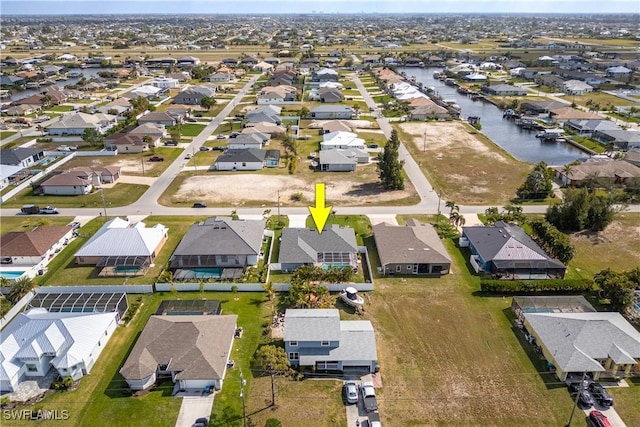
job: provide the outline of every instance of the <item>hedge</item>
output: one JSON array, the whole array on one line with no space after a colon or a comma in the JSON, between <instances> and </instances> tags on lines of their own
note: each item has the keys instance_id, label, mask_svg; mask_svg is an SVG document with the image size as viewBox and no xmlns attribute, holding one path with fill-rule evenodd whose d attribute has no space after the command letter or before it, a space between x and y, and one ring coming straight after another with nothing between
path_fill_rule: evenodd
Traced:
<instances>
[{"instance_id":1,"label":"hedge","mask_svg":"<svg viewBox=\"0 0 640 427\"><path fill-rule=\"evenodd\" d=\"M592 290L593 284L591 280L575 280L552 279L548 280L481 280L481 290L485 292L500 293L564 293L584 293Z\"/></svg>"}]
</instances>

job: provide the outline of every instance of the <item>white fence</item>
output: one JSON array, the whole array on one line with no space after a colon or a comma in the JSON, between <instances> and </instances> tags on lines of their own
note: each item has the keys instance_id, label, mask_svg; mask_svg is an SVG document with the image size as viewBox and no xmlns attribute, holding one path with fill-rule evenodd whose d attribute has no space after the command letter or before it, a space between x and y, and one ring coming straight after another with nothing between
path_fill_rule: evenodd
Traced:
<instances>
[{"instance_id":1,"label":"white fence","mask_svg":"<svg viewBox=\"0 0 640 427\"><path fill-rule=\"evenodd\" d=\"M118 154L118 150L102 150L98 151L78 151L74 152L75 156L78 157L84 157L105 156L115 156Z\"/></svg>"},{"instance_id":2,"label":"white fence","mask_svg":"<svg viewBox=\"0 0 640 427\"><path fill-rule=\"evenodd\" d=\"M134 294L140 294L153 293L153 285L87 285L83 286L47 286L38 288L38 293L84 293L82 292L91 293L107 293L122 292Z\"/></svg>"},{"instance_id":3,"label":"white fence","mask_svg":"<svg viewBox=\"0 0 640 427\"><path fill-rule=\"evenodd\" d=\"M4 328L15 316L21 312L24 308L35 296L36 292L30 291L15 305L9 311L0 321L0 329Z\"/></svg>"},{"instance_id":4,"label":"white fence","mask_svg":"<svg viewBox=\"0 0 640 427\"><path fill-rule=\"evenodd\" d=\"M23 190L39 180L57 168L66 163L75 157L72 153L64 158L57 161L37 174L33 175L22 183L14 188L14 189L5 194L0 197L0 202L4 202L8 200Z\"/></svg>"},{"instance_id":5,"label":"white fence","mask_svg":"<svg viewBox=\"0 0 640 427\"><path fill-rule=\"evenodd\" d=\"M200 291L202 286L202 291L214 291L227 292L232 291L232 287L236 286L238 292L264 292L263 284L259 283L195 283L197 282L185 283L155 283L155 292L168 292L174 290L178 292L191 292ZM321 284L333 292L338 292L350 286L359 291L372 291L374 288L374 284L370 282L366 283L341 283ZM290 283L274 283L273 286L276 291L280 292L284 292L288 291L291 285Z\"/></svg>"}]
</instances>

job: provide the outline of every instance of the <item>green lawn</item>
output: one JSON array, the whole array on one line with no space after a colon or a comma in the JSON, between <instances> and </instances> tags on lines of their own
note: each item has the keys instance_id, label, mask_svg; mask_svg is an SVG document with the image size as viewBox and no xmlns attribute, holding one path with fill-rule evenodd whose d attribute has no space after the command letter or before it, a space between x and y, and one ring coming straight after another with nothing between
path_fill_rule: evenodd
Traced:
<instances>
[{"instance_id":1,"label":"green lawn","mask_svg":"<svg viewBox=\"0 0 640 427\"><path fill-rule=\"evenodd\" d=\"M191 123L181 124L180 129L183 136L189 136L194 137L198 135L206 126L204 125ZM175 127L170 127L166 129L169 135L174 129L175 131Z\"/></svg>"},{"instance_id":2,"label":"green lawn","mask_svg":"<svg viewBox=\"0 0 640 427\"><path fill-rule=\"evenodd\" d=\"M17 208L27 204L35 204L39 206L45 206L50 205L58 208L73 207L79 207L96 208L102 211L103 205L100 190L87 195L69 196L55 196L47 195L43 196L35 195L31 188L27 188L16 196L1 205L6 208L9 207ZM113 187L104 189L104 196L107 212L109 208L125 206L134 202L148 189L148 186L137 184L117 184ZM99 214L97 210L94 214Z\"/></svg>"},{"instance_id":3,"label":"green lawn","mask_svg":"<svg viewBox=\"0 0 640 427\"><path fill-rule=\"evenodd\" d=\"M70 417L64 424L59 421L41 421L39 425L87 426L174 426L182 400L170 396L173 384L164 382L156 389L140 397L126 396L128 387L118 372L151 314L153 315L162 299L199 299L204 298L221 300L223 314L238 314L238 325L244 328L243 338L235 341L231 358L235 359L236 367L227 371L223 389L215 398L213 418L232 422L211 425L235 425L243 419L239 394L239 377L241 369L247 382L246 389L250 400L253 377L248 365L250 358L262 339L262 322L268 320L271 310L262 293L183 293L176 295L169 293L159 293L141 297L129 295L130 303L136 298L141 298L142 305L138 314L128 325L117 329L89 375L81 379L79 388L75 391L55 393L41 402L38 406L52 410L68 410ZM3 421L3 426L23 425L24 423Z\"/></svg>"},{"instance_id":4,"label":"green lawn","mask_svg":"<svg viewBox=\"0 0 640 427\"><path fill-rule=\"evenodd\" d=\"M46 110L49 111L60 112L64 112L73 111L74 107L71 105L52 105L54 106L47 107Z\"/></svg>"},{"instance_id":5,"label":"green lawn","mask_svg":"<svg viewBox=\"0 0 640 427\"><path fill-rule=\"evenodd\" d=\"M336 224L342 226L347 226L354 229L358 243L358 244L362 244L362 238L371 234L372 230L371 224L367 216L347 215L330 215L325 226L325 230L333 224ZM306 227L311 228L316 228L315 224L311 216L309 215L306 220Z\"/></svg>"},{"instance_id":6,"label":"green lawn","mask_svg":"<svg viewBox=\"0 0 640 427\"><path fill-rule=\"evenodd\" d=\"M16 134L18 132L14 131L0 131L0 140L4 139Z\"/></svg>"},{"instance_id":7,"label":"green lawn","mask_svg":"<svg viewBox=\"0 0 640 427\"><path fill-rule=\"evenodd\" d=\"M598 153L602 153L606 151L606 148L602 144L587 137L570 137L570 139L583 146Z\"/></svg>"}]
</instances>

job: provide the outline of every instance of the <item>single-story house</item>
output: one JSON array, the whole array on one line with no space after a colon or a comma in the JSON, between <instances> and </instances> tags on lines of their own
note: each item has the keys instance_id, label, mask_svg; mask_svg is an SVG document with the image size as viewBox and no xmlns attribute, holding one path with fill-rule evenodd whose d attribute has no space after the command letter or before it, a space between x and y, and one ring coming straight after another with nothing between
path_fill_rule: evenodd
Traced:
<instances>
[{"instance_id":1,"label":"single-story house","mask_svg":"<svg viewBox=\"0 0 640 427\"><path fill-rule=\"evenodd\" d=\"M228 139L227 144L227 149L238 149L251 148L260 149L264 147L262 146L268 145L270 138L268 134L265 142L264 136L265 134L258 132L253 133L242 133L236 137Z\"/></svg>"},{"instance_id":2,"label":"single-story house","mask_svg":"<svg viewBox=\"0 0 640 427\"><path fill-rule=\"evenodd\" d=\"M481 91L490 95L499 96L527 96L527 90L513 85L505 84L495 84L493 85L487 85L482 87Z\"/></svg>"},{"instance_id":3,"label":"single-story house","mask_svg":"<svg viewBox=\"0 0 640 427\"><path fill-rule=\"evenodd\" d=\"M233 344L237 321L237 315L152 315L144 328L125 363L119 371L132 390L144 390L154 384L158 375L170 375L175 385L174 392L182 390L195 390L202 391L208 388L221 390Z\"/></svg>"},{"instance_id":4,"label":"single-story house","mask_svg":"<svg viewBox=\"0 0 640 427\"><path fill-rule=\"evenodd\" d=\"M150 123L160 124L166 126L174 126L177 122L176 118L167 112L165 111L157 111L155 112L150 112L141 117L138 121L140 125Z\"/></svg>"},{"instance_id":5,"label":"single-story house","mask_svg":"<svg viewBox=\"0 0 640 427\"><path fill-rule=\"evenodd\" d=\"M358 138L357 133L337 131L338 132L334 132L323 134L323 140L320 145L320 150L335 149L350 149L354 148L364 150L366 149L365 139Z\"/></svg>"},{"instance_id":6,"label":"single-story house","mask_svg":"<svg viewBox=\"0 0 640 427\"><path fill-rule=\"evenodd\" d=\"M143 136L148 135L155 139L162 138L166 137L167 133L165 126L160 124L150 122L142 124L133 129L128 133L131 135L139 135Z\"/></svg>"},{"instance_id":7,"label":"single-story house","mask_svg":"<svg viewBox=\"0 0 640 427\"><path fill-rule=\"evenodd\" d=\"M292 366L310 366L318 370L333 370L344 371L348 369L374 373L378 370L375 332L370 321L364 320L351 320L341 321L338 309L287 309L285 313L284 332L285 351Z\"/></svg>"},{"instance_id":8,"label":"single-story house","mask_svg":"<svg viewBox=\"0 0 640 427\"><path fill-rule=\"evenodd\" d=\"M108 136L104 141L105 148L112 150L118 150L118 153L139 153L147 151L152 147L156 147L160 139L158 136L154 137L148 135L151 139L151 141L145 142L144 140L147 135L133 134L116 133Z\"/></svg>"},{"instance_id":9,"label":"single-story house","mask_svg":"<svg viewBox=\"0 0 640 427\"><path fill-rule=\"evenodd\" d=\"M173 101L174 104L192 105L200 105L203 98L208 97L214 97L216 92L214 88L206 86L192 86L182 91L177 95L175 97Z\"/></svg>"},{"instance_id":10,"label":"single-story house","mask_svg":"<svg viewBox=\"0 0 640 427\"><path fill-rule=\"evenodd\" d=\"M438 119L438 120L450 118L452 114L445 108L436 104L435 102L431 101L428 105L415 107L410 110L409 115L410 120L421 120Z\"/></svg>"},{"instance_id":11,"label":"single-story house","mask_svg":"<svg viewBox=\"0 0 640 427\"><path fill-rule=\"evenodd\" d=\"M121 174L121 168L117 166L108 166L104 167L76 167L54 175L44 181L40 184L43 194L56 195L79 195L88 194L92 191L94 187L99 186L104 183L112 183L117 181Z\"/></svg>"},{"instance_id":12,"label":"single-story house","mask_svg":"<svg viewBox=\"0 0 640 427\"><path fill-rule=\"evenodd\" d=\"M451 259L433 226L429 224L422 224L411 218L405 226L396 226L386 223L380 223L373 226L374 237L380 260L383 275L409 275L438 276L450 273Z\"/></svg>"},{"instance_id":13,"label":"single-story house","mask_svg":"<svg viewBox=\"0 0 640 427\"><path fill-rule=\"evenodd\" d=\"M216 158L216 160L213 165L215 170L239 171L244 170L261 170L264 166L266 151L254 148L246 148L244 149L229 149L223 154Z\"/></svg>"},{"instance_id":14,"label":"single-story house","mask_svg":"<svg viewBox=\"0 0 640 427\"><path fill-rule=\"evenodd\" d=\"M86 129L95 129L98 133L103 134L112 127L117 124L117 116L103 113L89 114L80 112L76 112L71 114L67 114L59 117L59 120L54 122L46 128L47 134L51 136L62 135L82 135Z\"/></svg>"},{"instance_id":15,"label":"single-story house","mask_svg":"<svg viewBox=\"0 0 640 427\"><path fill-rule=\"evenodd\" d=\"M0 190L5 188L12 184L17 183L23 179L27 178L29 174L28 170L27 170L21 166L7 165L0 164Z\"/></svg>"},{"instance_id":16,"label":"single-story house","mask_svg":"<svg viewBox=\"0 0 640 427\"><path fill-rule=\"evenodd\" d=\"M320 266L324 268L335 267L341 268L350 266L354 271L358 269L358 249L354 229L347 227L343 227L333 224L319 233L316 229L302 228L286 228L282 230L279 258L278 262L283 272L290 272L303 265Z\"/></svg>"},{"instance_id":17,"label":"single-story house","mask_svg":"<svg viewBox=\"0 0 640 427\"><path fill-rule=\"evenodd\" d=\"M463 227L462 235L459 240L460 247L467 247L471 253L470 262L476 272L489 273L499 278L539 279L558 278L563 278L567 267L556 259L552 258L525 233L523 229L516 225L499 221L493 226L471 226Z\"/></svg>"},{"instance_id":18,"label":"single-story house","mask_svg":"<svg viewBox=\"0 0 640 427\"><path fill-rule=\"evenodd\" d=\"M632 70L626 67L622 66L613 66L615 67L611 67L607 68L606 73L607 77L618 78L627 78L630 74Z\"/></svg>"},{"instance_id":19,"label":"single-story house","mask_svg":"<svg viewBox=\"0 0 640 427\"><path fill-rule=\"evenodd\" d=\"M340 120L330 120L322 123L321 127L324 134L341 131L344 132L353 132L354 129L350 123Z\"/></svg>"},{"instance_id":20,"label":"single-story house","mask_svg":"<svg viewBox=\"0 0 640 427\"><path fill-rule=\"evenodd\" d=\"M318 163L321 171L338 172L346 172L355 171L357 164L369 163L369 153L365 150L354 148L350 148L348 149L325 149L320 151Z\"/></svg>"},{"instance_id":21,"label":"single-story house","mask_svg":"<svg viewBox=\"0 0 640 427\"><path fill-rule=\"evenodd\" d=\"M10 232L6 233L0 237L0 245L1 265L26 266L32 267L37 272L41 263L49 260L55 253L60 251L73 238L73 229L69 226L40 226L30 231Z\"/></svg>"},{"instance_id":22,"label":"single-story house","mask_svg":"<svg viewBox=\"0 0 640 427\"><path fill-rule=\"evenodd\" d=\"M150 85L144 85L136 88L126 93L122 96L129 98L136 98L141 97L149 99L157 98L167 93L169 89L154 86Z\"/></svg>"},{"instance_id":23,"label":"single-story house","mask_svg":"<svg viewBox=\"0 0 640 427\"><path fill-rule=\"evenodd\" d=\"M592 138L606 145L613 142L619 149L624 150L635 147L640 147L640 132L625 130L602 130L598 129L592 133Z\"/></svg>"},{"instance_id":24,"label":"single-story house","mask_svg":"<svg viewBox=\"0 0 640 427\"><path fill-rule=\"evenodd\" d=\"M207 79L210 82L222 83L226 83L230 82L235 79L235 76L230 73L226 73L218 72L209 76Z\"/></svg>"},{"instance_id":25,"label":"single-story house","mask_svg":"<svg viewBox=\"0 0 640 427\"><path fill-rule=\"evenodd\" d=\"M590 119L598 120L602 118L598 114L591 112L581 110L568 106L561 107L555 108L549 110L549 117L550 117L557 122L561 122L563 123L569 120Z\"/></svg>"},{"instance_id":26,"label":"single-story house","mask_svg":"<svg viewBox=\"0 0 640 427\"><path fill-rule=\"evenodd\" d=\"M265 134L274 135L281 135L286 133L286 128L270 122L251 122L246 124L242 132L243 133L257 132Z\"/></svg>"},{"instance_id":27,"label":"single-story house","mask_svg":"<svg viewBox=\"0 0 640 427\"><path fill-rule=\"evenodd\" d=\"M33 308L24 313L19 313L3 331L0 343L0 392L14 392L21 382L45 376L53 366L62 377L71 376L75 381L90 373L96 361L110 339L118 324L118 312L98 313L50 312L43 308Z\"/></svg>"},{"instance_id":28,"label":"single-story house","mask_svg":"<svg viewBox=\"0 0 640 427\"><path fill-rule=\"evenodd\" d=\"M280 125L282 121L280 116L282 108L274 105L266 105L250 111L245 114L245 120L250 123L265 122Z\"/></svg>"},{"instance_id":29,"label":"single-story house","mask_svg":"<svg viewBox=\"0 0 640 427\"><path fill-rule=\"evenodd\" d=\"M589 161L579 164L571 166L568 174L564 167L554 167L556 177L564 185L568 185L578 187L595 178L601 181L607 181L614 184L624 184L635 178L640 178L640 167L634 165L623 160L606 159L598 161Z\"/></svg>"},{"instance_id":30,"label":"single-story house","mask_svg":"<svg viewBox=\"0 0 640 427\"><path fill-rule=\"evenodd\" d=\"M531 312L524 314L523 325L541 349L543 356L555 367L558 378L563 381L571 374L591 373L596 381L604 373L614 376L628 376L640 373L640 333L618 312L591 312L579 313Z\"/></svg>"},{"instance_id":31,"label":"single-story house","mask_svg":"<svg viewBox=\"0 0 640 427\"><path fill-rule=\"evenodd\" d=\"M354 114L353 109L347 105L343 105L335 104L333 105L322 105L313 107L309 109L309 118L318 119L352 119Z\"/></svg>"},{"instance_id":32,"label":"single-story house","mask_svg":"<svg viewBox=\"0 0 640 427\"><path fill-rule=\"evenodd\" d=\"M578 80L568 80L563 83L562 88L565 93L572 95L582 95L593 91L593 87L585 82Z\"/></svg>"},{"instance_id":33,"label":"single-story house","mask_svg":"<svg viewBox=\"0 0 640 427\"><path fill-rule=\"evenodd\" d=\"M168 228L161 224L157 224L152 227L148 227L142 222L135 223L128 220L116 217L103 225L82 247L74 256L77 265L95 265L101 269L99 274L104 276L121 275L135 275L144 274L150 265L155 259L168 237Z\"/></svg>"},{"instance_id":34,"label":"single-story house","mask_svg":"<svg viewBox=\"0 0 640 427\"><path fill-rule=\"evenodd\" d=\"M221 277L235 272L231 270L239 270L240 275L247 267L257 265L260 258L265 226L265 220L235 220L226 217L210 218L191 226L176 248L170 259L170 268L174 273L174 277L179 279L188 278L190 274L197 278L201 271L208 271L213 268L219 268Z\"/></svg>"},{"instance_id":35,"label":"single-story house","mask_svg":"<svg viewBox=\"0 0 640 427\"><path fill-rule=\"evenodd\" d=\"M152 85L162 89L170 89L178 87L179 83L180 82L176 79L165 76L166 77L159 77L152 81Z\"/></svg>"},{"instance_id":36,"label":"single-story house","mask_svg":"<svg viewBox=\"0 0 640 427\"><path fill-rule=\"evenodd\" d=\"M4 149L0 150L0 164L5 165L19 166L23 168L27 168L44 158L44 150L41 148L16 147L14 148Z\"/></svg>"},{"instance_id":37,"label":"single-story house","mask_svg":"<svg viewBox=\"0 0 640 427\"><path fill-rule=\"evenodd\" d=\"M178 66L185 67L192 67L197 65L201 62L199 58L192 56L184 56L180 58L179 57L177 64Z\"/></svg>"},{"instance_id":38,"label":"single-story house","mask_svg":"<svg viewBox=\"0 0 640 427\"><path fill-rule=\"evenodd\" d=\"M584 136L585 135L592 135L594 132L599 131L619 130L621 128L614 123L608 120L569 120L563 125L568 129L578 133L578 135Z\"/></svg>"},{"instance_id":39,"label":"single-story house","mask_svg":"<svg viewBox=\"0 0 640 427\"><path fill-rule=\"evenodd\" d=\"M262 105L289 103L296 101L297 97L297 88L289 85L280 85L276 86L266 86L257 94L257 104Z\"/></svg>"}]
</instances>

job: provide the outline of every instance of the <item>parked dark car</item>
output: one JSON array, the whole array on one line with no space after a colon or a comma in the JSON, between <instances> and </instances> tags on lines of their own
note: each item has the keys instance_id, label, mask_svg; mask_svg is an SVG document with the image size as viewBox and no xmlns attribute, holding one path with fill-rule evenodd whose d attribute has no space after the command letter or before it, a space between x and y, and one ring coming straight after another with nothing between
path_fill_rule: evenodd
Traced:
<instances>
[{"instance_id":1,"label":"parked dark car","mask_svg":"<svg viewBox=\"0 0 640 427\"><path fill-rule=\"evenodd\" d=\"M598 404L602 406L608 407L613 406L614 402L613 398L611 396L603 386L599 383L595 382L591 382L588 387L588 389Z\"/></svg>"},{"instance_id":2,"label":"parked dark car","mask_svg":"<svg viewBox=\"0 0 640 427\"><path fill-rule=\"evenodd\" d=\"M160 156L151 156L148 161L151 162L160 162L164 161L164 158Z\"/></svg>"},{"instance_id":3,"label":"parked dark car","mask_svg":"<svg viewBox=\"0 0 640 427\"><path fill-rule=\"evenodd\" d=\"M163 143L165 144L163 145L168 146L178 146L178 142L176 141L167 141Z\"/></svg>"},{"instance_id":4,"label":"parked dark car","mask_svg":"<svg viewBox=\"0 0 640 427\"><path fill-rule=\"evenodd\" d=\"M35 205L26 205L21 208L21 212L20 213L24 215L36 214L40 213L40 209L39 206Z\"/></svg>"},{"instance_id":5,"label":"parked dark car","mask_svg":"<svg viewBox=\"0 0 640 427\"><path fill-rule=\"evenodd\" d=\"M595 404L595 400L589 391L587 385L584 385L581 391L581 386L579 382L577 383L573 383L569 384L569 392L574 399L579 392L580 394L578 400L578 404L581 408L586 409L591 408Z\"/></svg>"},{"instance_id":6,"label":"parked dark car","mask_svg":"<svg viewBox=\"0 0 640 427\"><path fill-rule=\"evenodd\" d=\"M201 151L208 151L209 149L209 148L205 146L202 146L198 149Z\"/></svg>"},{"instance_id":7,"label":"parked dark car","mask_svg":"<svg viewBox=\"0 0 640 427\"><path fill-rule=\"evenodd\" d=\"M193 426L196 427L207 427L209 424L209 422L207 418L203 417L196 419L196 420Z\"/></svg>"},{"instance_id":8,"label":"parked dark car","mask_svg":"<svg viewBox=\"0 0 640 427\"><path fill-rule=\"evenodd\" d=\"M191 123L196 122L197 122L197 119L195 118L189 118L188 117L187 122L193 122Z\"/></svg>"},{"instance_id":9,"label":"parked dark car","mask_svg":"<svg viewBox=\"0 0 640 427\"><path fill-rule=\"evenodd\" d=\"M241 134L238 132L232 132L229 137L230 138L235 138L239 135Z\"/></svg>"},{"instance_id":10,"label":"parked dark car","mask_svg":"<svg viewBox=\"0 0 640 427\"><path fill-rule=\"evenodd\" d=\"M607 417L601 412L596 410L594 410L590 412L589 416L589 420L592 425L596 427L612 427L612 425L609 421Z\"/></svg>"},{"instance_id":11,"label":"parked dark car","mask_svg":"<svg viewBox=\"0 0 640 427\"><path fill-rule=\"evenodd\" d=\"M205 203L201 202L195 202L192 207L195 208L205 208L208 206Z\"/></svg>"},{"instance_id":12,"label":"parked dark car","mask_svg":"<svg viewBox=\"0 0 640 427\"><path fill-rule=\"evenodd\" d=\"M211 150L216 151L224 151L225 149L225 147L219 146L215 146L211 148Z\"/></svg>"}]
</instances>

